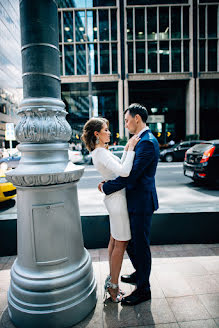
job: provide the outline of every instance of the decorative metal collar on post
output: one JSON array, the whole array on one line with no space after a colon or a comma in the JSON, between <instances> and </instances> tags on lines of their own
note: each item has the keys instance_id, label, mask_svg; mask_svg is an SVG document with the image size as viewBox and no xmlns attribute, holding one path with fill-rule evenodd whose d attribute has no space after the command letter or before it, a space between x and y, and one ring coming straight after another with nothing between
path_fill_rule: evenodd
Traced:
<instances>
[{"instance_id":1,"label":"decorative metal collar on post","mask_svg":"<svg viewBox=\"0 0 219 328\"><path fill-rule=\"evenodd\" d=\"M11 282L8 297L9 315L17 327L28 328L58 327L62 328L71 326L82 320L94 307L96 303L96 283L94 277L89 253L84 249L77 195L77 182L82 175L84 169L69 162L68 157L68 142L72 132L70 126L65 119L66 113L61 97L60 77L59 70L58 25L57 5L54 0L20 0L21 33L24 97L18 113L21 118L16 128L16 137L21 143L18 147L22 154L21 160L17 168L7 173L7 179L16 185L18 197L18 256L11 270Z\"/></svg>"}]
</instances>

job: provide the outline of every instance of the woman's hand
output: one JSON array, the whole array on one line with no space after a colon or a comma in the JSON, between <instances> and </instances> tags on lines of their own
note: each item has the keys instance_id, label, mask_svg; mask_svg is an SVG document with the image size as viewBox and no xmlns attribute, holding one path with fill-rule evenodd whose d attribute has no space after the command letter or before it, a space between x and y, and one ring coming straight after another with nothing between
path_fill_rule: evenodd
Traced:
<instances>
[{"instance_id":1,"label":"woman's hand","mask_svg":"<svg viewBox=\"0 0 219 328\"><path fill-rule=\"evenodd\" d=\"M127 144L128 146L128 150L132 151L132 149L133 151L136 145L139 141L140 139L138 135L134 135L128 142Z\"/></svg>"}]
</instances>

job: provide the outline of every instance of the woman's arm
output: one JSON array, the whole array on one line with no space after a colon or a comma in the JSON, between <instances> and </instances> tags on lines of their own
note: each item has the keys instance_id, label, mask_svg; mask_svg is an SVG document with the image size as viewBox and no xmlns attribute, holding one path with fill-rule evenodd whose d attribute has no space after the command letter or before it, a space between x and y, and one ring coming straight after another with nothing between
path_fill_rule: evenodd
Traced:
<instances>
[{"instance_id":1,"label":"woman's arm","mask_svg":"<svg viewBox=\"0 0 219 328\"><path fill-rule=\"evenodd\" d=\"M127 155L123 163L119 163L109 151L105 150L104 150L101 155L101 158L99 159L104 166L109 170L114 173L118 176L125 177L129 176L129 175L131 171L134 159L135 153L134 151L129 151L128 150Z\"/></svg>"}]
</instances>

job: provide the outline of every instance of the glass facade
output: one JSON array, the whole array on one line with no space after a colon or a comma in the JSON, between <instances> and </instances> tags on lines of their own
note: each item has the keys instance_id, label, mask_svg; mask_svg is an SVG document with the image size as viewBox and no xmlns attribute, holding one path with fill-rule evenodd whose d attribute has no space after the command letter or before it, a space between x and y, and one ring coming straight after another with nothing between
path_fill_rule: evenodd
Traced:
<instances>
[{"instance_id":1,"label":"glass facade","mask_svg":"<svg viewBox=\"0 0 219 328\"><path fill-rule=\"evenodd\" d=\"M218 60L219 52L219 33L218 29L219 23L219 3L216 4L208 3L208 1L203 1L199 4L198 13L198 28L199 50L199 72L219 72L219 64Z\"/></svg>"},{"instance_id":2,"label":"glass facade","mask_svg":"<svg viewBox=\"0 0 219 328\"><path fill-rule=\"evenodd\" d=\"M22 82L21 59L20 40L19 5L19 0L9 0L7 1L1 1L0 6L0 148L4 147L9 148L9 141L5 141L5 122L11 122L16 123L17 120L16 111L22 98ZM13 146L15 147L17 143L13 140Z\"/></svg>"},{"instance_id":3,"label":"glass facade","mask_svg":"<svg viewBox=\"0 0 219 328\"><path fill-rule=\"evenodd\" d=\"M126 31L127 49L128 73L154 73L189 72L188 58L189 58L189 5L161 6L145 6L141 8L131 7L126 7ZM136 58L135 62L133 64L133 58ZM143 49L148 49L143 53ZM135 27L133 34L133 26ZM128 4L131 4L129 0Z\"/></svg>"},{"instance_id":4,"label":"glass facade","mask_svg":"<svg viewBox=\"0 0 219 328\"><path fill-rule=\"evenodd\" d=\"M118 63L117 59L118 55L117 18L117 9L115 1L106 1L104 4L103 1L90 1L72 2L72 7L69 3L62 7L66 1L59 1L59 44L62 51L60 55L61 65L61 75L65 76L72 75L88 75L88 61L90 60L92 74L118 74ZM101 8L93 9L99 6L108 7L105 9Z\"/></svg>"}]
</instances>

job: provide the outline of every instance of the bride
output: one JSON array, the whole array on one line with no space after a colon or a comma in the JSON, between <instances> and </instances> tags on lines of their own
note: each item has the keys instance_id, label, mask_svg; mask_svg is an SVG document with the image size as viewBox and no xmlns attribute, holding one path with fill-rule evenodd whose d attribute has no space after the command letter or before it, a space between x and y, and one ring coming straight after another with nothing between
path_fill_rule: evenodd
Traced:
<instances>
[{"instance_id":1,"label":"bride","mask_svg":"<svg viewBox=\"0 0 219 328\"><path fill-rule=\"evenodd\" d=\"M126 177L130 174L132 167L135 154L134 149L140 138L137 136L133 136L127 143L121 160L106 149L106 144L110 142L109 121L103 118L92 118L84 125L82 138L88 150L91 151L93 163L95 167L99 172L105 181L114 179L119 176ZM109 195L105 195L104 203L109 213L110 223L110 239L108 247L109 259L109 265L110 273L107 277L105 283L105 295L108 290L112 301L117 303L121 301L124 294L119 288L118 284L118 280L121 268L124 253L131 237L130 226L126 199L125 188Z\"/></svg>"}]
</instances>

